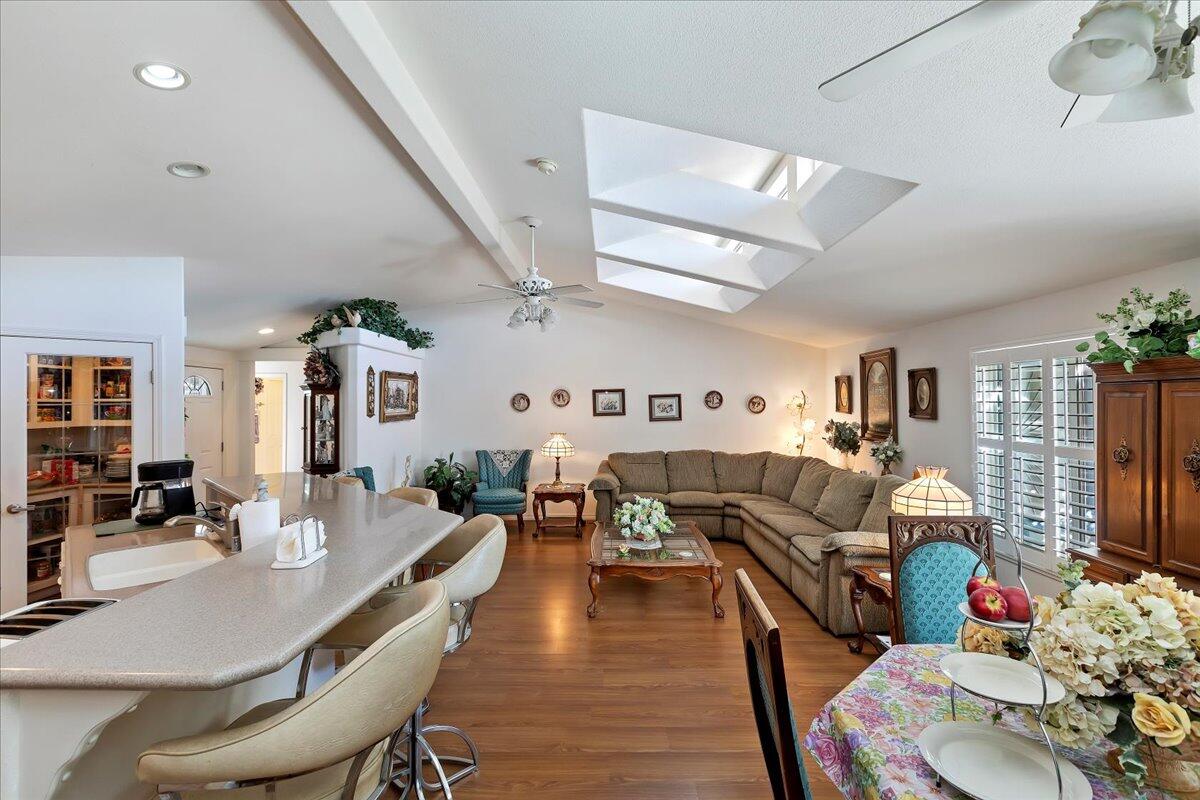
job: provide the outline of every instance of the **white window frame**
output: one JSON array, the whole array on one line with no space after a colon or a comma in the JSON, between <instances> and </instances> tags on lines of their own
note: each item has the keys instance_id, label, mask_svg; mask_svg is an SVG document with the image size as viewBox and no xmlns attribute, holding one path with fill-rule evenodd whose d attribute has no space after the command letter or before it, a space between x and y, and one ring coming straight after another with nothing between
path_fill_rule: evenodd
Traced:
<instances>
[{"instance_id":1,"label":"white window frame","mask_svg":"<svg viewBox=\"0 0 1200 800\"><path fill-rule=\"evenodd\" d=\"M978 497L975 490L979 467L978 452L981 447L1003 453L1005 483L1004 522L1022 548L1022 558L1027 566L1040 573L1056 576L1056 565L1066 557L1057 551L1058 513L1056 491L1056 457L1096 461L1095 449L1063 446L1055 444L1055 422L1054 359L1083 356L1076 349L1077 343L1090 339L1090 333L1059 335L1048 340L992 346L972 350L970 356L970 390L968 394L970 412L971 466L971 493L978 506ZM1043 468L1044 547L1040 548L1021 540L1021 532L1013 527L1014 484L1013 452L1041 456ZM1042 361L1042 443L1025 442L1013 439L1012 406L1013 391L1011 366L1015 361ZM975 394L975 379L977 367L1002 364L1003 430L1001 438L981 436L978 432L978 412ZM1016 558L1001 548L996 555L1010 561ZM985 513L985 509L977 508L977 513Z\"/></svg>"}]
</instances>

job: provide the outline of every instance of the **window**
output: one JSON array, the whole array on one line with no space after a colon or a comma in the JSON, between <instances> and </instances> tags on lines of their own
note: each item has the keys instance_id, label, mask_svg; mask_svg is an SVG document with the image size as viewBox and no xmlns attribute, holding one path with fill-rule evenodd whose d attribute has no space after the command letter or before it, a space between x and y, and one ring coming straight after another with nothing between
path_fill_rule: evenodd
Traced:
<instances>
[{"instance_id":1,"label":"window","mask_svg":"<svg viewBox=\"0 0 1200 800\"><path fill-rule=\"evenodd\" d=\"M974 396L972 405L974 438L976 511L1002 522L1021 545L1026 562L1049 573L1068 548L1095 545L1095 392L1093 372L1074 350L1076 339L984 350L973 353Z\"/></svg>"},{"instance_id":2,"label":"window","mask_svg":"<svg viewBox=\"0 0 1200 800\"><path fill-rule=\"evenodd\" d=\"M196 375L189 375L184 380L184 396L212 396L212 390L208 381L203 377Z\"/></svg>"}]
</instances>

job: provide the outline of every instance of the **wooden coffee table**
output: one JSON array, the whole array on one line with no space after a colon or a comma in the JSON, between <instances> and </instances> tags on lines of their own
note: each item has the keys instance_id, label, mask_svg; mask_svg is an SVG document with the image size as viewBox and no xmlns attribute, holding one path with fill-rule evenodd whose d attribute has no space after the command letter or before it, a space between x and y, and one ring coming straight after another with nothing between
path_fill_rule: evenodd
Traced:
<instances>
[{"instance_id":1,"label":"wooden coffee table","mask_svg":"<svg viewBox=\"0 0 1200 800\"><path fill-rule=\"evenodd\" d=\"M662 547L652 550L636 550L631 547L627 555L622 555L618 547L626 541L616 528L598 526L592 535L589 584L593 602L587 608L588 617L593 618L598 614L600 598L599 588L602 577L632 576L645 580L660 581L679 576L704 578L711 583L713 612L715 617L723 618L726 613L718 601L723 582L720 570L722 563L715 556L709 542L692 520L677 521L675 531L661 539Z\"/></svg>"}]
</instances>

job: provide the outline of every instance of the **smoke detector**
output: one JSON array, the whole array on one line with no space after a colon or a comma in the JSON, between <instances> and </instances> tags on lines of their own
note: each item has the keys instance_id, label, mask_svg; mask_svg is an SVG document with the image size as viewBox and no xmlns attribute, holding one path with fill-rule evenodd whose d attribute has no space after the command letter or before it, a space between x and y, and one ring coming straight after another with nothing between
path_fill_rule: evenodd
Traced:
<instances>
[{"instance_id":1,"label":"smoke detector","mask_svg":"<svg viewBox=\"0 0 1200 800\"><path fill-rule=\"evenodd\" d=\"M548 176L554 174L558 168L557 162L545 157L535 159L535 165L541 173Z\"/></svg>"}]
</instances>

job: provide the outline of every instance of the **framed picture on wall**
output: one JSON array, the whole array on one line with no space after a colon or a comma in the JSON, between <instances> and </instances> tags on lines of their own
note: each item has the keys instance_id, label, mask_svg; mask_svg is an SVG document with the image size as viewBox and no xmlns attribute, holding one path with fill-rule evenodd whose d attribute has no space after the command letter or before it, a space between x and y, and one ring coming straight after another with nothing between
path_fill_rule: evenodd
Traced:
<instances>
[{"instance_id":1,"label":"framed picture on wall","mask_svg":"<svg viewBox=\"0 0 1200 800\"><path fill-rule=\"evenodd\" d=\"M681 394L653 394L648 396L649 406L649 421L681 421L682 415Z\"/></svg>"},{"instance_id":2,"label":"framed picture on wall","mask_svg":"<svg viewBox=\"0 0 1200 800\"><path fill-rule=\"evenodd\" d=\"M624 416L626 412L625 389L621 388L614 388L610 389L592 389L593 409L593 416Z\"/></svg>"},{"instance_id":3,"label":"framed picture on wall","mask_svg":"<svg viewBox=\"0 0 1200 800\"><path fill-rule=\"evenodd\" d=\"M382 402L379 417L381 423L414 419L418 411L418 373L405 373L386 371L380 371L380 395Z\"/></svg>"},{"instance_id":4,"label":"framed picture on wall","mask_svg":"<svg viewBox=\"0 0 1200 800\"><path fill-rule=\"evenodd\" d=\"M936 368L931 368L908 369L909 416L914 419L931 420L937 420L937 373Z\"/></svg>"},{"instance_id":5,"label":"framed picture on wall","mask_svg":"<svg viewBox=\"0 0 1200 800\"><path fill-rule=\"evenodd\" d=\"M835 409L837 413L852 413L853 409L852 386L852 375L840 375L835 377Z\"/></svg>"},{"instance_id":6,"label":"framed picture on wall","mask_svg":"<svg viewBox=\"0 0 1200 800\"><path fill-rule=\"evenodd\" d=\"M898 441L896 421L897 412L895 354L895 348L884 348L860 354L860 372L861 434L863 439L869 441L882 441L891 437L894 441Z\"/></svg>"}]
</instances>

